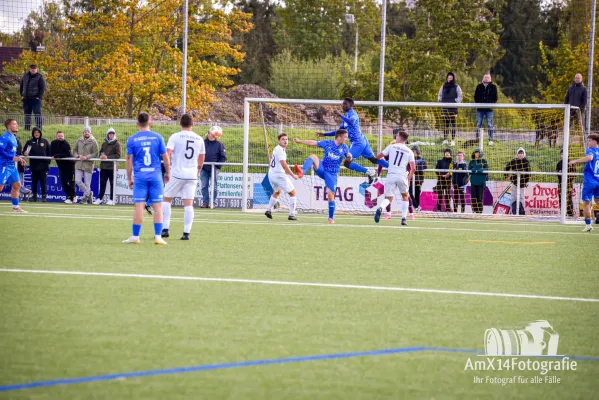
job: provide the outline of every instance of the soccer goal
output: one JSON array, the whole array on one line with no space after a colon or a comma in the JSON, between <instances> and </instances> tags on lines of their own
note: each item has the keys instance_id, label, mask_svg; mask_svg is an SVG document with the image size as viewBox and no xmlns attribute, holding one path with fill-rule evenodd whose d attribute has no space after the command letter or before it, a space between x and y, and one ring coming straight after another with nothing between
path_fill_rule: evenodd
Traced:
<instances>
[{"instance_id":1,"label":"soccer goal","mask_svg":"<svg viewBox=\"0 0 599 400\"><path fill-rule=\"evenodd\" d=\"M408 103L356 101L353 108L359 115L361 128L375 155L391 143L397 130L405 130L409 135L408 145L417 155L417 172L409 185L415 217L547 219L559 220L563 223L579 218L582 168L565 167L560 175L561 150L566 161L584 157L585 145L582 121L577 108L562 104L546 105L494 104L492 112L477 112L477 108L489 108L487 104ZM331 137L318 138L315 133L335 131L341 124L342 101L257 98L246 98L244 106L244 137L243 170L244 178L243 211L265 210L270 196L267 176L269 159L281 133L288 134L287 163L301 165L310 154L323 155L320 148L293 143L292 138L330 141ZM335 194L338 213L373 214L383 199L386 171L382 170L379 181L371 183L365 173L342 168ZM300 213L318 213L327 211L326 190L323 180L311 172L294 182L297 194L297 208ZM370 170L377 171L377 165L362 157L354 161ZM284 193L279 200L280 210L287 210L288 198ZM398 192L391 206L391 213L400 210ZM379 106L384 110L382 125L377 118Z\"/></svg>"}]
</instances>

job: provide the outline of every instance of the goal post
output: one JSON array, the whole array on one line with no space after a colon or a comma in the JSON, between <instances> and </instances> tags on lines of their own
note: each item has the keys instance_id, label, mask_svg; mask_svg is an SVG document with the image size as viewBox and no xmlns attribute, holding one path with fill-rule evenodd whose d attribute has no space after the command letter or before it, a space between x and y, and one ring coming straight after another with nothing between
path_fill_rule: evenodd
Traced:
<instances>
[{"instance_id":1,"label":"goal post","mask_svg":"<svg viewBox=\"0 0 599 400\"><path fill-rule=\"evenodd\" d=\"M562 148L564 161L584 156L584 134L578 109L565 104L491 104L492 114L483 112L490 104L356 101L353 108L359 115L361 128L375 155L393 141L393 132L402 129L410 135L408 147L416 149L429 168L418 171L422 182L410 185L411 197L415 199L415 186L419 188L420 208L414 213L423 217L482 218L507 217L517 219L541 218L563 222L578 219L580 206L581 170L569 169L567 161L562 163L563 175L556 171ZM278 133L288 133L287 164L301 164L312 153L322 158L322 149L292 143L293 138L318 140L316 132L334 131L340 124L341 100L313 100L266 98L246 98L244 102L243 153L243 174L242 211L264 210L267 193L262 183L267 182L269 155L277 144ZM341 168L336 194L338 213L373 214L383 198L386 170L381 175L381 180L372 186L364 173ZM298 213L326 212L325 189L322 181L311 172L302 179L294 182L298 195ZM483 189L472 183L473 172L468 169L453 170L459 163L457 152L463 153L463 159L468 165L477 149L489 164L484 173ZM443 186L439 175L449 173L450 178L468 176L467 182L457 179ZM448 169L438 168L444 156L446 149L451 151L451 165ZM528 169L520 168L517 152L523 148L529 165ZM377 166L362 156L355 161L362 166L376 171ZM378 127L378 106L383 107L382 132ZM392 205L393 211L397 211L400 196L397 192ZM281 210L286 210L286 194L280 197Z\"/></svg>"}]
</instances>

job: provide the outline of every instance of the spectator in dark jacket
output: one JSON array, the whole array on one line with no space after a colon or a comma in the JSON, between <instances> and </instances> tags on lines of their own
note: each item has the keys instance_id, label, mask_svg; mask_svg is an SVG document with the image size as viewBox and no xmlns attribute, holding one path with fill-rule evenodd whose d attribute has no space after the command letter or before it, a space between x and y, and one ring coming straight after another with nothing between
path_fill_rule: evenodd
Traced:
<instances>
[{"instance_id":1,"label":"spectator in dark jacket","mask_svg":"<svg viewBox=\"0 0 599 400\"><path fill-rule=\"evenodd\" d=\"M74 169L74 161L68 160L59 160L63 158L72 158L70 143L65 140L64 132L60 131L56 133L56 139L50 143L50 153L53 159L55 159L59 170L59 175L62 187L66 197L65 203L69 204L73 203L75 196Z\"/></svg>"},{"instance_id":2,"label":"spectator in dark jacket","mask_svg":"<svg viewBox=\"0 0 599 400\"><path fill-rule=\"evenodd\" d=\"M30 159L30 166L32 185L32 195L30 201L37 202L38 184L41 186L41 201L46 203L47 186L46 181L50 163L50 159ZM32 138L25 145L24 156L39 156L50 157L50 146L48 141L42 137L42 133L40 129L35 126L32 130Z\"/></svg>"},{"instance_id":3,"label":"spectator in dark jacket","mask_svg":"<svg viewBox=\"0 0 599 400\"><path fill-rule=\"evenodd\" d=\"M455 212L459 212L460 207L463 214L465 211L465 188L468 182L468 173L453 172L452 176L453 196L453 208ZM464 152L460 150L457 154L457 158L453 165L453 171L467 171L468 169L467 163L464 159Z\"/></svg>"},{"instance_id":4,"label":"spectator in dark jacket","mask_svg":"<svg viewBox=\"0 0 599 400\"><path fill-rule=\"evenodd\" d=\"M570 176L570 174L567 178L567 193L566 214L569 218L574 216L573 201L572 197L573 193L573 185L575 180L575 176ZM557 176L558 180L558 194L560 209L561 210L562 203L562 199L561 195L562 191L562 175ZM556 171L563 174L563 149L560 152L560 160L556 166ZM576 165L568 165L567 173L576 173Z\"/></svg>"},{"instance_id":5,"label":"spectator in dark jacket","mask_svg":"<svg viewBox=\"0 0 599 400\"><path fill-rule=\"evenodd\" d=\"M42 126L42 116L41 112L42 106L42 101L46 88L46 84L42 75L38 72L37 65L31 63L29 70L29 72L25 73L20 83L20 93L22 98L25 122L25 130L29 130L31 126L31 113L34 112L36 120L35 123L41 130Z\"/></svg>"},{"instance_id":6,"label":"spectator in dark jacket","mask_svg":"<svg viewBox=\"0 0 599 400\"><path fill-rule=\"evenodd\" d=\"M473 213L482 213L484 204L483 202L486 183L488 176L485 172L489 169L488 163L478 147L472 154L471 159L468 164L468 168L471 172L470 176L471 192L471 202Z\"/></svg>"},{"instance_id":7,"label":"spectator in dark jacket","mask_svg":"<svg viewBox=\"0 0 599 400\"><path fill-rule=\"evenodd\" d=\"M584 114L587 103L588 92L582 81L582 75L578 72L575 76L575 82L569 87L564 100L564 104L568 104L572 106L578 107L578 110L571 110L571 115L570 119L571 125L584 127L583 118L584 120Z\"/></svg>"},{"instance_id":8,"label":"spectator in dark jacket","mask_svg":"<svg viewBox=\"0 0 599 400\"><path fill-rule=\"evenodd\" d=\"M424 179L424 170L428 169L427 163L421 156L420 148L416 145L411 148L414 154L416 167L416 171L414 175L414 179L410 181L410 188L409 193L413 203L413 207L415 207L417 211L421 211L420 204L420 200L421 190Z\"/></svg>"},{"instance_id":9,"label":"spectator in dark jacket","mask_svg":"<svg viewBox=\"0 0 599 400\"><path fill-rule=\"evenodd\" d=\"M19 191L21 197L21 201L28 201L31 195L31 190L26 187L24 177L25 170L25 166L21 163L17 163L18 170L21 184ZM17 148L16 152L17 156L23 156L23 150L22 145L19 139L15 136L17 143Z\"/></svg>"},{"instance_id":10,"label":"spectator in dark jacket","mask_svg":"<svg viewBox=\"0 0 599 400\"><path fill-rule=\"evenodd\" d=\"M519 197L517 188L518 180L518 174L506 174L506 179L509 178L512 184L511 200L512 214L525 215L524 200L526 188L530 179L530 174L520 174ZM504 170L509 171L531 172L530 164L526 157L525 149L521 147L517 151L517 157L509 162ZM517 204L518 200L520 205L519 210L517 211Z\"/></svg>"},{"instance_id":11,"label":"spectator in dark jacket","mask_svg":"<svg viewBox=\"0 0 599 400\"><path fill-rule=\"evenodd\" d=\"M492 83L491 76L488 72L483 78L482 83L478 84L475 90L474 99L475 103L485 103L492 104L497 103L498 97L496 85ZM477 127L476 132L476 139L479 139L480 128L483 126L483 119L486 119L489 141L489 145L493 145L494 131L493 121L494 113L493 109L487 108L478 108L476 114L476 123Z\"/></svg>"},{"instance_id":12,"label":"spectator in dark jacket","mask_svg":"<svg viewBox=\"0 0 599 400\"><path fill-rule=\"evenodd\" d=\"M212 126L209 131L205 139L205 163L201 171L200 175L202 199L202 204L201 208L209 208L210 200L209 188L211 179L211 172L212 166L205 164L212 162L221 163L227 160L224 144L220 140L222 133L222 129L218 126ZM214 186L211 191L213 204L216 208L216 201L218 193L217 189L218 175L222 165L214 165Z\"/></svg>"},{"instance_id":13,"label":"spectator in dark jacket","mask_svg":"<svg viewBox=\"0 0 599 400\"><path fill-rule=\"evenodd\" d=\"M109 205L114 205L114 162L100 162L100 187L98 197L94 202L94 204L98 205L103 203ZM106 134L105 140L102 144L100 151L100 159L120 159L122 154L122 145L117 139L115 130L113 128L109 128ZM111 198L106 201L103 199L108 180L110 182L111 188Z\"/></svg>"},{"instance_id":14,"label":"spectator in dark jacket","mask_svg":"<svg viewBox=\"0 0 599 400\"><path fill-rule=\"evenodd\" d=\"M452 178L451 177L451 172L436 172L438 179L435 189L435 193L438 195L436 208L438 212L442 211L442 201L445 205L445 212L452 212L450 205L450 194ZM452 158L451 150L448 148L444 150L444 157L437 162L435 168L439 170L451 170Z\"/></svg>"},{"instance_id":15,"label":"spectator in dark jacket","mask_svg":"<svg viewBox=\"0 0 599 400\"><path fill-rule=\"evenodd\" d=\"M446 81L440 89L438 93L438 101L442 103L462 103L462 91L460 87L456 82L454 72L449 72L446 77ZM444 145L448 144L448 138L451 133L451 145L455 146L456 126L456 121L458 113L458 108L443 108L441 111L444 123L444 139L443 143Z\"/></svg>"}]
</instances>

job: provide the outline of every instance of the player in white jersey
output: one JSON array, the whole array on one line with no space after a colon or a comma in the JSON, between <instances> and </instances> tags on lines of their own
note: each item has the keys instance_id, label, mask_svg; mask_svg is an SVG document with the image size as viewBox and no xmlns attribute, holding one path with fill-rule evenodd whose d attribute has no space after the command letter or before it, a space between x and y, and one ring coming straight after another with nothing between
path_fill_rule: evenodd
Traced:
<instances>
[{"instance_id":1,"label":"player in white jersey","mask_svg":"<svg viewBox=\"0 0 599 400\"><path fill-rule=\"evenodd\" d=\"M379 160L387 156L389 160L389 166L385 186L385 197L380 206L376 211L374 219L377 224L379 222L382 211L392 202L394 193L398 190L402 196L402 218L401 225L407 225L406 219L409 206L409 194L408 190L409 182L416 169L414 154L406 145L409 135L404 131L399 131L397 137L396 143L391 144L375 157Z\"/></svg>"},{"instance_id":2,"label":"player in white jersey","mask_svg":"<svg viewBox=\"0 0 599 400\"><path fill-rule=\"evenodd\" d=\"M289 220L297 220L295 213L297 202L296 194L294 186L288 176L292 176L294 180L298 180L298 175L294 174L289 167L286 161L287 157L286 152L286 148L288 144L288 135L282 132L278 137L279 145L274 148L272 155L270 159L268 177L271 185L273 189L273 193L271 197L265 215L272 220L272 215L271 211L278 199L282 191L289 194ZM299 166L294 166L296 171L299 169Z\"/></svg>"},{"instance_id":3,"label":"player in white jersey","mask_svg":"<svg viewBox=\"0 0 599 400\"><path fill-rule=\"evenodd\" d=\"M205 147L203 138L192 131L193 121L191 114L182 114L180 122L182 131L171 135L168 140L166 148L172 163L171 170L171 178L164 190L163 213L164 217L162 235L163 238L169 237L169 231L171 211L171 203L173 198L178 196L182 198L184 203L184 230L181 240L188 240L194 217L193 201L195 196L198 176L202 168L205 157Z\"/></svg>"}]
</instances>

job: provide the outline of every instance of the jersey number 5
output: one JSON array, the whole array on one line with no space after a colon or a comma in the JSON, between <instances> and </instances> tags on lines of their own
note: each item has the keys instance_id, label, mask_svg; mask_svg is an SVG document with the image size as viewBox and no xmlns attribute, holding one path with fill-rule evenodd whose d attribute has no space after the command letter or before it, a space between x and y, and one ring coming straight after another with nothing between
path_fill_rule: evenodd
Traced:
<instances>
[{"instance_id":1,"label":"jersey number 5","mask_svg":"<svg viewBox=\"0 0 599 400\"><path fill-rule=\"evenodd\" d=\"M144 152L145 152L143 161L145 166L150 166L151 164L151 160L150 147L143 147Z\"/></svg>"},{"instance_id":2,"label":"jersey number 5","mask_svg":"<svg viewBox=\"0 0 599 400\"><path fill-rule=\"evenodd\" d=\"M185 158L188 159L192 159L194 155L194 148L189 145L192 144L193 146L194 141L192 140L187 140L186 145ZM188 151L190 151L189 153L188 155Z\"/></svg>"}]
</instances>

